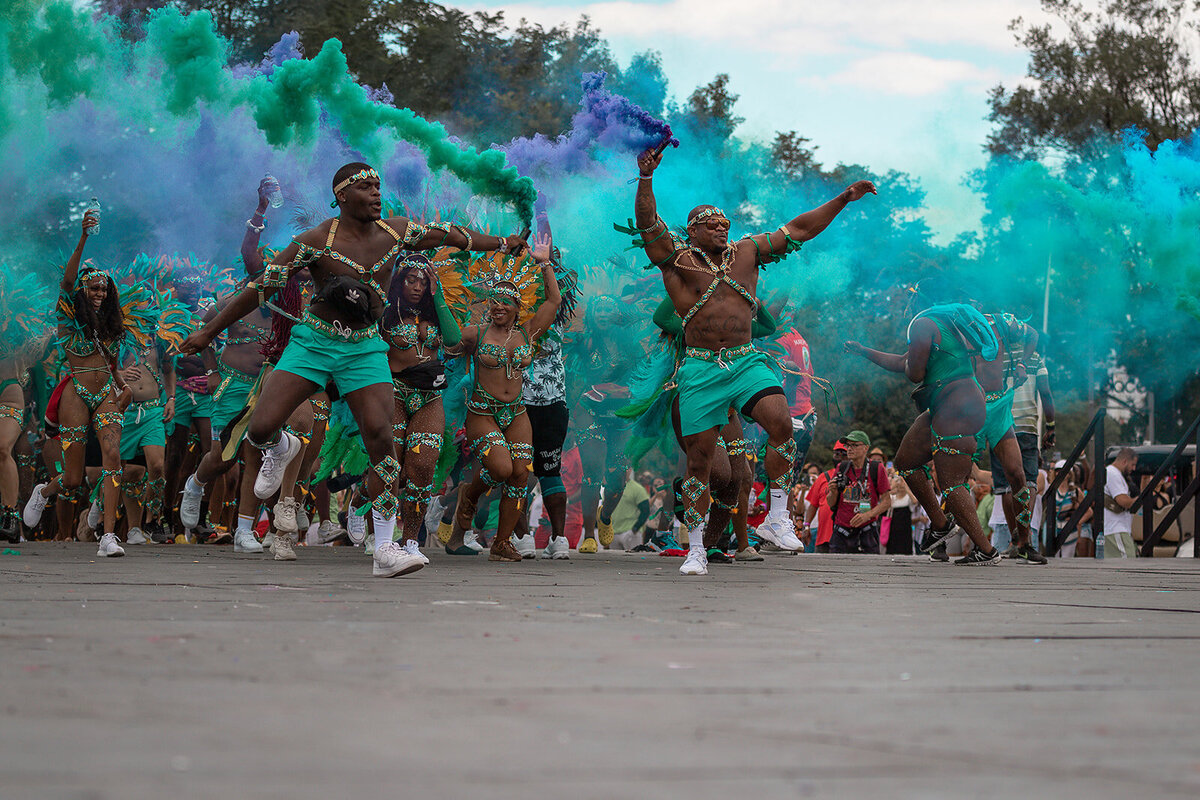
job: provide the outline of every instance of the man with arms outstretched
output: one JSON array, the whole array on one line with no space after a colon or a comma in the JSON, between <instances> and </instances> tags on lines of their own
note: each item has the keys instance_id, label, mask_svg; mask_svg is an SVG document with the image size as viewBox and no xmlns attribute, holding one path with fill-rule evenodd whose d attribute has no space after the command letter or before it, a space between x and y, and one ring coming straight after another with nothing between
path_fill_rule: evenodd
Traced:
<instances>
[{"instance_id":1,"label":"man with arms outstretched","mask_svg":"<svg viewBox=\"0 0 1200 800\"><path fill-rule=\"evenodd\" d=\"M651 262L662 271L664 284L684 327L686 351L677 373L681 427L688 472L683 482L684 522L689 534L689 554L680 571L685 575L708 574L703 525L709 504L709 473L718 431L728 420L728 410L732 405L759 424L768 434L766 469L771 488L771 507L766 521L757 529L760 536L788 551L801 549L787 510L787 488L796 449L786 397L767 356L751 346L751 324L758 311L756 292L759 266L779 259L822 232L848 204L876 191L871 181L857 181L831 201L796 218L772 232L729 243L730 222L723 212L711 205L697 206L688 216L687 241L675 238L658 216L651 178L663 156L647 151L638 158L640 173L635 209L637 229Z\"/></svg>"}]
</instances>

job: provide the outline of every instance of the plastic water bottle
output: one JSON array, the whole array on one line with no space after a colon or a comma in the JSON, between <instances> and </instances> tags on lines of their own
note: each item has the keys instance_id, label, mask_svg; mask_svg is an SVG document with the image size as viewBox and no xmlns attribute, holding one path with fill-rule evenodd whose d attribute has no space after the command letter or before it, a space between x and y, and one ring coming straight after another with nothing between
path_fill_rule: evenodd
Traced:
<instances>
[{"instance_id":1,"label":"plastic water bottle","mask_svg":"<svg viewBox=\"0 0 1200 800\"><path fill-rule=\"evenodd\" d=\"M278 208L282 206L284 201L279 182L269 173L264 176L263 181L274 185L269 194L269 203L272 208Z\"/></svg>"},{"instance_id":2,"label":"plastic water bottle","mask_svg":"<svg viewBox=\"0 0 1200 800\"><path fill-rule=\"evenodd\" d=\"M100 234L100 224L99 222L101 210L101 206L97 198L93 196L90 201L85 211L88 212L94 212L96 223L88 232L88 236Z\"/></svg>"}]
</instances>

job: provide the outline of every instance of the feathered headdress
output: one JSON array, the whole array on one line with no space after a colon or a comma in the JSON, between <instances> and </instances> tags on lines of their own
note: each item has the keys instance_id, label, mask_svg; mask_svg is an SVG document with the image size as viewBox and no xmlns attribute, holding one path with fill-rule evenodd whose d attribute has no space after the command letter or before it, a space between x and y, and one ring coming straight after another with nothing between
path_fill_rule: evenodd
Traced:
<instances>
[{"instance_id":1,"label":"feathered headdress","mask_svg":"<svg viewBox=\"0 0 1200 800\"><path fill-rule=\"evenodd\" d=\"M32 350L40 348L51 328L54 303L51 288L26 271L18 277L9 264L0 264L0 360L19 359L30 355Z\"/></svg>"}]
</instances>

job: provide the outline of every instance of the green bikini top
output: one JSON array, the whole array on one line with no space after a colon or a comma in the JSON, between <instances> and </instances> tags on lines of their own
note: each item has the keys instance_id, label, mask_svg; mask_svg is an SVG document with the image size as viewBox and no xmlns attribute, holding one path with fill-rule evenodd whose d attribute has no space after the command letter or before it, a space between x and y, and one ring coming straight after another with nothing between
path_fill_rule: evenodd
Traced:
<instances>
[{"instance_id":1,"label":"green bikini top","mask_svg":"<svg viewBox=\"0 0 1200 800\"><path fill-rule=\"evenodd\" d=\"M524 370L533 361L533 348L528 335L523 328L518 327L524 339L524 343L515 347L510 351L507 345L482 341L486 330L477 325L478 337L478 344L476 350L476 360L480 367L491 369L504 369L506 377L511 379Z\"/></svg>"}]
</instances>

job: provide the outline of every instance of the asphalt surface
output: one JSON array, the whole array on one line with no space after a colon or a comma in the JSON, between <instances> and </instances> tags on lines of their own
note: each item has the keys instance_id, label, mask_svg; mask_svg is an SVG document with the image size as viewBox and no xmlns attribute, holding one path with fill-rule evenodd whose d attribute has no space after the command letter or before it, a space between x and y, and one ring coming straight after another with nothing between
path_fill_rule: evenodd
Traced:
<instances>
[{"instance_id":1,"label":"asphalt surface","mask_svg":"<svg viewBox=\"0 0 1200 800\"><path fill-rule=\"evenodd\" d=\"M1188 558L963 568L904 557L774 556L761 564L713 565L707 578L680 578L677 559L617 553L509 565L433 553L434 563L411 577L372 579L368 558L353 548L298 548L299 562L281 563L220 548L177 545L130 548L126 558L97 561L94 544L38 543L8 548L0 558L0 798L592 798L1001 797L1112 798L1200 796L1200 565Z\"/></svg>"}]
</instances>

